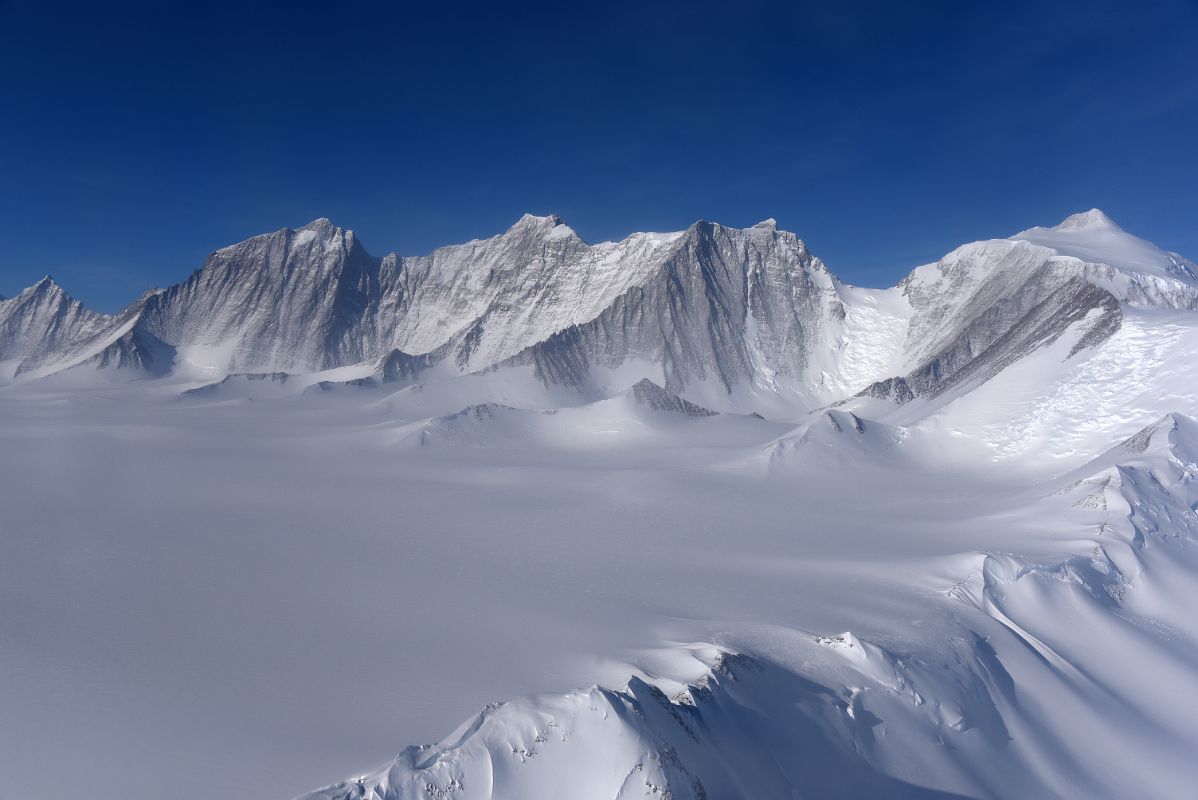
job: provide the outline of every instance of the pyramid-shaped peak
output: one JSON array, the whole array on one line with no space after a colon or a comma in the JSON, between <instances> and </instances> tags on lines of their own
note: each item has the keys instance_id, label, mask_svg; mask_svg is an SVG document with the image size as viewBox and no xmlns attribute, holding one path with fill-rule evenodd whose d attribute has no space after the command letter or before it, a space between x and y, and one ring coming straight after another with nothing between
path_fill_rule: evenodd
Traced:
<instances>
[{"instance_id":1,"label":"pyramid-shaped peak","mask_svg":"<svg viewBox=\"0 0 1198 800\"><path fill-rule=\"evenodd\" d=\"M1106 213L1099 209L1093 208L1087 211L1074 214L1067 217L1060 223L1053 228L1056 230L1071 230L1105 228L1116 230L1123 230Z\"/></svg>"},{"instance_id":2,"label":"pyramid-shaped peak","mask_svg":"<svg viewBox=\"0 0 1198 800\"><path fill-rule=\"evenodd\" d=\"M635 402L656 411L662 411L680 414L691 417L701 417L714 416L718 413L699 406L684 399L647 378L645 378L633 385L626 393Z\"/></svg>"},{"instance_id":3,"label":"pyramid-shaped peak","mask_svg":"<svg viewBox=\"0 0 1198 800\"><path fill-rule=\"evenodd\" d=\"M24 292L41 296L62 297L69 297L69 295L51 276L47 274L25 290Z\"/></svg>"},{"instance_id":4,"label":"pyramid-shaped peak","mask_svg":"<svg viewBox=\"0 0 1198 800\"><path fill-rule=\"evenodd\" d=\"M632 386L629 390L634 393L639 392L665 392L666 390L661 386L648 378L643 378Z\"/></svg>"},{"instance_id":5,"label":"pyramid-shaped peak","mask_svg":"<svg viewBox=\"0 0 1198 800\"><path fill-rule=\"evenodd\" d=\"M29 304L42 308L57 308L63 306L83 306L80 302L76 299L50 276L46 275L33 284L23 290L17 295L9 300L14 303Z\"/></svg>"}]
</instances>

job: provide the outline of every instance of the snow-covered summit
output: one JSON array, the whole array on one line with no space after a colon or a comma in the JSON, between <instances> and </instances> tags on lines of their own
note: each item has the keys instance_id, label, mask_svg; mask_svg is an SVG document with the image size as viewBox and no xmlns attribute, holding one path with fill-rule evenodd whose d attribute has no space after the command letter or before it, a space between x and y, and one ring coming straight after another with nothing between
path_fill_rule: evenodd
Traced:
<instances>
[{"instance_id":1,"label":"snow-covered summit","mask_svg":"<svg viewBox=\"0 0 1198 800\"><path fill-rule=\"evenodd\" d=\"M65 290L56 282L52 276L47 274L29 287L26 291L37 293L65 293Z\"/></svg>"},{"instance_id":2,"label":"snow-covered summit","mask_svg":"<svg viewBox=\"0 0 1198 800\"><path fill-rule=\"evenodd\" d=\"M1127 232L1100 209L1092 209L1068 217L1052 228L1036 227L1018 233L1009 238L1016 241L1024 241L1051 249L1060 255L1074 258L1087 263L1105 265L1138 276L1146 276L1178 281L1198 287L1198 268L1191 262L1175 253L1168 252L1148 241Z\"/></svg>"},{"instance_id":3,"label":"snow-covered summit","mask_svg":"<svg viewBox=\"0 0 1198 800\"><path fill-rule=\"evenodd\" d=\"M1087 211L1076 213L1069 216L1055 226L1054 230L1066 230L1087 229L1100 227L1108 229L1123 230L1105 212L1097 208L1093 208Z\"/></svg>"},{"instance_id":4,"label":"snow-covered summit","mask_svg":"<svg viewBox=\"0 0 1198 800\"><path fill-rule=\"evenodd\" d=\"M23 289L15 296L8 299L14 301L34 302L42 304L73 303L79 302L51 276L47 274L31 285ZM1 301L7 298L0 297Z\"/></svg>"},{"instance_id":5,"label":"snow-covered summit","mask_svg":"<svg viewBox=\"0 0 1198 800\"><path fill-rule=\"evenodd\" d=\"M543 215L539 215L525 212L514 224L512 228L521 227L551 228L567 224L564 219L559 215L554 213Z\"/></svg>"},{"instance_id":6,"label":"snow-covered summit","mask_svg":"<svg viewBox=\"0 0 1198 800\"><path fill-rule=\"evenodd\" d=\"M320 233L327 236L331 236L341 229L337 226L327 217L319 217L300 227L296 230L302 231L309 230Z\"/></svg>"},{"instance_id":7,"label":"snow-covered summit","mask_svg":"<svg viewBox=\"0 0 1198 800\"><path fill-rule=\"evenodd\" d=\"M0 361L14 361L18 372L52 359L58 354L67 352L78 343L93 336L111 321L114 317L89 310L47 275L12 298L0 301Z\"/></svg>"}]
</instances>

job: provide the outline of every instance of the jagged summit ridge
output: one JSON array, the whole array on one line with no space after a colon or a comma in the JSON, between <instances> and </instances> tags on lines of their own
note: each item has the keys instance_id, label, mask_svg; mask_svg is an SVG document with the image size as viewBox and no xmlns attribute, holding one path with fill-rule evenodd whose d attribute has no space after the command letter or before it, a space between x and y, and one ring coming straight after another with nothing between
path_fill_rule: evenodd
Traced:
<instances>
[{"instance_id":1,"label":"jagged summit ridge","mask_svg":"<svg viewBox=\"0 0 1198 800\"><path fill-rule=\"evenodd\" d=\"M34 376L81 364L140 363L141 359L94 357L134 329L140 342L159 342L156 375L201 376L210 381L235 372L311 374L356 365L378 366L400 352L407 377L434 367L442 378L497 369L529 369L546 387L562 386L596 396L611 396L628 386L627 375L661 381L664 389L716 410L753 410L752 396L767 395L786 407L815 408L892 379L902 381L900 395L925 393L980 358L1036 311L1058 335L1101 304L1108 310L1086 345L1095 347L1116 325L1119 304L1198 309L1198 267L1122 230L1096 208L1049 228L1032 228L1013 237L964 245L934 264L918 268L893 290L862 290L842 284L799 238L768 219L742 230L702 220L677 233L636 233L621 241L588 244L557 215L524 215L503 233L415 256L372 256L353 233L326 218L260 235L216 251L184 283L148 293L118 316L90 313L48 278L0 305L0 360L17 361L20 375ZM1114 300L1078 290L1070 296L1088 306L1043 305L1074 279L1100 288ZM1056 337L1039 336L1023 343L1033 349ZM990 360L1004 367L1018 350L1007 347L1007 357Z\"/></svg>"}]
</instances>

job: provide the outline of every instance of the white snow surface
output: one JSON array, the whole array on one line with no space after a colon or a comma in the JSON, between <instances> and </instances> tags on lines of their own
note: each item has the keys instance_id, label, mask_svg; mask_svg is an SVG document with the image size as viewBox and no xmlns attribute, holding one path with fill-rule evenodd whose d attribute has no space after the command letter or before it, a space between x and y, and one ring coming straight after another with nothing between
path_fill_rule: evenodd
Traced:
<instances>
[{"instance_id":1,"label":"white snow surface","mask_svg":"<svg viewBox=\"0 0 1198 800\"><path fill-rule=\"evenodd\" d=\"M1198 728L1198 555L1198 323L1185 259L1152 253L1094 210L1008 239L966 245L886 291L845 286L771 219L743 231L711 225L590 246L555 217L526 217L504 235L375 268L350 234L325 220L222 250L184 286L148 295L120 316L94 315L45 281L0 306L0 599L0 786L98 798L597 798L948 797L1177 798L1193 794ZM354 295L380 304L337 339L348 278L411 281L405 292ZM579 381L545 379L581 359L588 365ZM913 396L862 388L903 377ZM465 344L449 359L410 360L447 345ZM320 341L284 334L290 324L320 329ZM394 334L409 359L385 366ZM454 331L482 320L481 333L457 341Z\"/></svg>"},{"instance_id":2,"label":"white snow surface","mask_svg":"<svg viewBox=\"0 0 1198 800\"><path fill-rule=\"evenodd\" d=\"M1086 262L1107 264L1126 271L1182 280L1192 283L1198 282L1192 263L1176 254L1167 252L1152 243L1126 232L1098 208L1073 215L1051 228L1037 227L1017 233L1010 239L1026 241L1053 249L1062 255L1074 257Z\"/></svg>"},{"instance_id":3,"label":"white snow surface","mask_svg":"<svg viewBox=\"0 0 1198 800\"><path fill-rule=\"evenodd\" d=\"M1125 231L1098 208L1068 217L1056 226L1050 228L1036 227L1016 234L1010 239L1025 241L1052 249L1056 253L1085 263L1088 277L1122 298L1140 305L1165 305L1192 309L1198 305L1198 265L1176 253L1167 252L1156 245Z\"/></svg>"}]
</instances>

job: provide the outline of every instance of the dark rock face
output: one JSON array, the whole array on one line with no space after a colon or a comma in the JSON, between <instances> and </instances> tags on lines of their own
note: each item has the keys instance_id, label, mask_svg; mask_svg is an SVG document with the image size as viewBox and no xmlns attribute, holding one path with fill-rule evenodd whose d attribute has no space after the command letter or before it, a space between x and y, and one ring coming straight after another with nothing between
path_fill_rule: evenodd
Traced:
<instances>
[{"instance_id":1,"label":"dark rock face","mask_svg":"<svg viewBox=\"0 0 1198 800\"><path fill-rule=\"evenodd\" d=\"M679 414L690 417L701 417L714 416L718 413L690 402L670 392L647 379L643 379L633 386L630 390L631 397L639 404L654 410Z\"/></svg>"},{"instance_id":2,"label":"dark rock face","mask_svg":"<svg viewBox=\"0 0 1198 800\"><path fill-rule=\"evenodd\" d=\"M218 251L184 283L152 296L143 306L140 325L167 344L230 351L223 368L233 372L309 372L348 364L381 361L383 381L411 380L425 368L444 361L464 373L506 364L532 364L546 383L582 386L592 366L616 367L630 358L663 363L669 388L678 390L694 381L710 381L728 388L752 380L761 369L797 381L828 328L844 318L834 279L797 238L768 224L740 230L703 222L678 235L637 234L620 243L589 247L556 217L525 217L503 235L414 258L369 256L353 234L322 219L296 230L285 229Z\"/></svg>"},{"instance_id":3,"label":"dark rock face","mask_svg":"<svg viewBox=\"0 0 1198 800\"><path fill-rule=\"evenodd\" d=\"M513 359L513 363L532 363L544 382L583 386L591 366L614 368L631 359L663 365L667 389L676 392L697 381L712 382L729 390L739 384L751 382L763 368L783 378L800 381L815 349L831 335L829 329L845 315L830 272L791 234L761 227L739 230L701 222L687 231L648 281L629 289L591 321L558 332Z\"/></svg>"},{"instance_id":4,"label":"dark rock face","mask_svg":"<svg viewBox=\"0 0 1198 800\"><path fill-rule=\"evenodd\" d=\"M436 353L414 356L396 349L386 356L379 367L379 377L383 383L409 382L415 381L424 370L436 364L442 356Z\"/></svg>"},{"instance_id":5,"label":"dark rock face","mask_svg":"<svg viewBox=\"0 0 1198 800\"><path fill-rule=\"evenodd\" d=\"M128 333L123 335L87 362L100 369L119 369L140 371L152 377L159 377L168 373L173 365L176 354L175 349L140 327L135 327Z\"/></svg>"},{"instance_id":6,"label":"dark rock face","mask_svg":"<svg viewBox=\"0 0 1198 800\"><path fill-rule=\"evenodd\" d=\"M914 399L915 395L904 378L895 377L873 383L860 392L858 396L870 397L880 399L889 399L898 404L902 404Z\"/></svg>"},{"instance_id":7,"label":"dark rock face","mask_svg":"<svg viewBox=\"0 0 1198 800\"><path fill-rule=\"evenodd\" d=\"M993 287L986 290L988 304L937 351L908 375L876 382L860 392L858 396L885 397L902 404L920 396L933 397L966 382L983 383L1019 359L1053 343L1073 324L1083 323L1088 326L1067 357L1100 344L1120 329L1123 313L1119 302L1111 293L1068 271L1047 263L1028 273L1024 282L1005 294L994 293Z\"/></svg>"}]
</instances>

